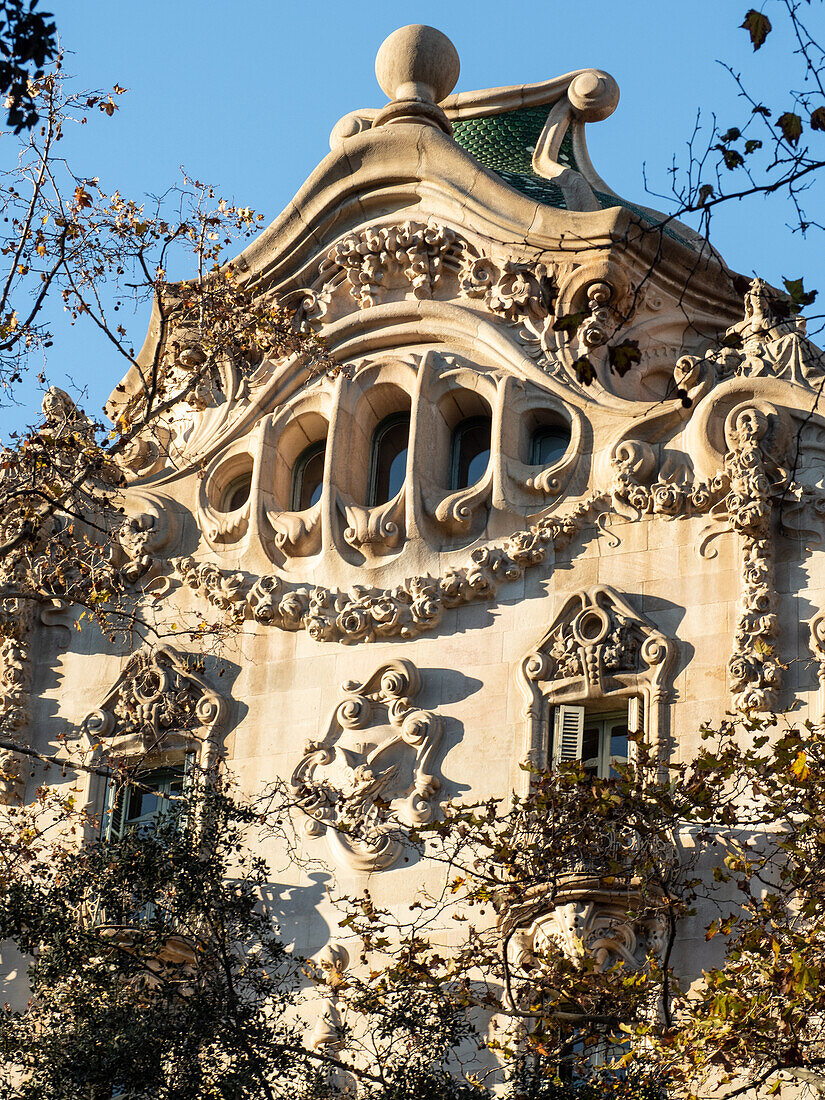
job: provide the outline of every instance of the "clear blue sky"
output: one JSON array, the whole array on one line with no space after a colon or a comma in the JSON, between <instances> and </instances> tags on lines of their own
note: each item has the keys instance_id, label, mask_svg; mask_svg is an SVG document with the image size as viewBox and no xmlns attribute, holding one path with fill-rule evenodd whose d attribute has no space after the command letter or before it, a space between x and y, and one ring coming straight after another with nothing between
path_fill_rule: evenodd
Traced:
<instances>
[{"instance_id":1,"label":"clear blue sky","mask_svg":"<svg viewBox=\"0 0 825 1100\"><path fill-rule=\"evenodd\" d=\"M770 103L774 88L781 88L790 46L777 31L755 57L745 32L737 28L749 3L726 0L657 0L542 0L528 5L477 0L447 3L316 0L313 4L258 0L40 0L42 8L53 9L68 58L66 67L84 88L127 87L115 119L96 118L69 139L67 151L79 173L100 177L102 187L135 198L162 191L179 179L179 169L214 184L220 193L273 219L328 150L328 133L337 119L352 108L384 104L372 70L376 50L387 34L400 25L419 21L437 26L453 39L462 61L458 90L536 81L589 65L607 70L618 80L622 99L614 116L588 128L591 157L603 177L627 199L662 206L644 191L643 168L660 191L668 189L667 170L675 154L681 160L699 108L727 126L741 119L734 83L716 59L725 59ZM788 231L789 209L760 198L737 204L716 216L713 240L731 266L780 284L783 277L805 276L806 284L825 287L822 234L805 239ZM56 342L49 380L62 385L88 388L87 406L96 413L122 373L121 363L87 331ZM2 433L30 418L35 394L29 390L24 406L0 417ZM141 345L148 318L140 315L129 320L136 347Z\"/></svg>"}]
</instances>

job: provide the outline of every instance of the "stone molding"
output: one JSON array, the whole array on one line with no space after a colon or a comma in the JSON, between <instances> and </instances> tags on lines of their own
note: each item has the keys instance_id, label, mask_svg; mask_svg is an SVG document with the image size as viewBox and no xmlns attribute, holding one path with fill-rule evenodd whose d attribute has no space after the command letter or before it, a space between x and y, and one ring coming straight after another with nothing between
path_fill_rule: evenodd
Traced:
<instances>
[{"instance_id":1,"label":"stone molding","mask_svg":"<svg viewBox=\"0 0 825 1100\"><path fill-rule=\"evenodd\" d=\"M569 595L542 640L520 662L516 679L525 702L523 713L526 722L525 761L541 770L548 767L551 708L561 703L583 703L640 696L644 699L644 727L653 756L662 756L667 728L667 707L671 691L670 679L677 645L661 633L652 622L632 607L627 599L609 586L599 585Z\"/></svg>"},{"instance_id":2,"label":"stone molding","mask_svg":"<svg viewBox=\"0 0 825 1100\"><path fill-rule=\"evenodd\" d=\"M334 856L358 871L377 871L395 864L403 849L401 831L428 822L433 816L439 781L434 773L434 758L441 736L441 719L434 713L416 708L412 701L422 687L418 668L407 660L397 660L381 665L363 684L351 680L341 685L344 697L335 709L321 741L306 741L302 758L292 774L291 787L297 804L307 815L305 830L309 836L326 836ZM362 742L347 736L350 731L369 731L369 739ZM384 738L376 736L383 725Z\"/></svg>"},{"instance_id":3,"label":"stone molding","mask_svg":"<svg viewBox=\"0 0 825 1100\"><path fill-rule=\"evenodd\" d=\"M226 702L191 666L198 659L192 655L184 655L168 645L144 648L131 656L98 708L88 713L81 724L86 743L98 752L105 750L107 755L131 758L161 759L166 755L195 750L199 753L198 766L205 771L215 765L217 754L217 731L227 712Z\"/></svg>"}]
</instances>

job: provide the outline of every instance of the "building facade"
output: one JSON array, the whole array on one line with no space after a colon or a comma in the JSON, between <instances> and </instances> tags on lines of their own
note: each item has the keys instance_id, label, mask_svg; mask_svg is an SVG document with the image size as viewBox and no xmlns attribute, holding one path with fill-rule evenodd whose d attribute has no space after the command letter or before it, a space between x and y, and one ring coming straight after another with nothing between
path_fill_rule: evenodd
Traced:
<instances>
[{"instance_id":1,"label":"building facade","mask_svg":"<svg viewBox=\"0 0 825 1100\"><path fill-rule=\"evenodd\" d=\"M128 455L130 534L123 545L162 641L118 648L92 632L68 632L70 612L31 624L29 739L37 752L53 752L59 730L120 756L148 752L159 798L183 783L187 756L208 767L219 755L250 794L278 776L289 782L306 813L305 850L327 864L344 894L368 889L384 904L410 896L424 872L404 865L402 831L437 816L444 801L526 790L525 761L542 768L575 757L601 777L629 754L628 732L640 732L662 758L683 759L695 752L702 723L719 723L730 710L795 710L796 721L823 720L825 565L820 544L825 492L820 482L825 423L815 406L824 376L821 356L772 287L739 276L690 228L613 193L586 153L585 128L610 118L620 94L610 75L587 69L537 84L454 93L459 62L449 41L429 28L404 28L382 46L375 68L388 105L349 113L333 128L328 154L282 214L234 262L245 283L295 310L299 324L320 334L338 369L319 374L300 353L248 369L226 362L219 385L198 393ZM341 939L323 884L295 869L283 926L299 952L315 956ZM106 807L104 781L87 778L87 803L114 830L153 812L146 800ZM695 968L705 949L703 930L687 923L678 940L675 967ZM616 927L611 898L593 895L588 928ZM166 370L184 372L197 362L198 348L163 348ZM112 413L139 385L133 373L112 397ZM215 653L211 625L233 626ZM144 358L156 351L157 328L150 327Z\"/></svg>"}]
</instances>

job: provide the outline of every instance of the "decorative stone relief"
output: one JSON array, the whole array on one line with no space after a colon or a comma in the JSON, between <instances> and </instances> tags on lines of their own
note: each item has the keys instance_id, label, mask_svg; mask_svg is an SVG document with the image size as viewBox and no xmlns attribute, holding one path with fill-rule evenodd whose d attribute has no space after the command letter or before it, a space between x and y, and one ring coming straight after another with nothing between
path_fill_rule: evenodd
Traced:
<instances>
[{"instance_id":1,"label":"decorative stone relief","mask_svg":"<svg viewBox=\"0 0 825 1100\"><path fill-rule=\"evenodd\" d=\"M660 750L660 739L665 723L664 708L670 697L670 672L676 653L675 643L663 635L649 619L634 610L626 599L613 589L602 585L575 593L568 598L538 646L526 655L519 666L518 681L525 702L524 715L527 721L526 757L529 763L541 768L546 767L549 741L549 716L554 704L643 694L645 705L645 726L648 740L654 755Z\"/></svg>"},{"instance_id":2,"label":"decorative stone relief","mask_svg":"<svg viewBox=\"0 0 825 1100\"><path fill-rule=\"evenodd\" d=\"M816 669L819 686L818 713L816 721L821 729L825 729L825 611L820 610L809 622L809 646L816 665Z\"/></svg>"},{"instance_id":3,"label":"decorative stone relief","mask_svg":"<svg viewBox=\"0 0 825 1100\"><path fill-rule=\"evenodd\" d=\"M161 751L199 745L201 751L200 766L206 768L213 762L216 746L214 740L216 729L226 712L226 702L190 667L193 660L179 653L170 646L142 649L131 657L98 709L88 714L82 724L83 732L92 744L105 744L107 751L120 755L142 756Z\"/></svg>"},{"instance_id":4,"label":"decorative stone relief","mask_svg":"<svg viewBox=\"0 0 825 1100\"><path fill-rule=\"evenodd\" d=\"M604 971L619 962L633 970L643 970L650 954L660 955L664 949L667 923L664 911L654 908L641 917L630 915L640 908L641 894L638 889L609 888L601 880L573 875L557 890L554 900L548 901L546 888L536 888L535 895L509 912L502 929L511 936L510 957L513 965L528 972L536 954L559 950L576 965L583 965L586 954L592 956L597 971ZM516 931L510 932L515 923Z\"/></svg>"},{"instance_id":5,"label":"decorative stone relief","mask_svg":"<svg viewBox=\"0 0 825 1100\"><path fill-rule=\"evenodd\" d=\"M403 275L416 296L430 297L441 276L445 258L451 252L458 254L466 245L454 231L430 219L427 223L407 222L397 226L373 227L346 236L330 249L318 272L325 279L325 288L320 294L328 293L326 281L334 282L344 273L352 297L362 309L374 306L379 289L390 272L396 271Z\"/></svg>"},{"instance_id":6,"label":"decorative stone relief","mask_svg":"<svg viewBox=\"0 0 825 1100\"><path fill-rule=\"evenodd\" d=\"M15 599L0 599L0 712L4 737L25 745L28 739L29 705L31 678L31 635L34 624L34 605L31 600ZM9 803L20 792L20 756L6 750L0 750L0 803Z\"/></svg>"},{"instance_id":7,"label":"decorative stone relief","mask_svg":"<svg viewBox=\"0 0 825 1100\"><path fill-rule=\"evenodd\" d=\"M344 980L344 973L350 964L350 956L345 945L337 941L330 941L322 950L317 958L317 962L325 988L323 999L319 1008L315 1027L311 1036L311 1043L314 1049L324 1049L335 1052L343 1047L343 1022L339 1007L337 990Z\"/></svg>"},{"instance_id":8,"label":"decorative stone relief","mask_svg":"<svg viewBox=\"0 0 825 1100\"><path fill-rule=\"evenodd\" d=\"M311 837L326 834L334 855L357 870L372 871L391 867L403 849L398 830L430 821L439 782L433 772L433 759L441 734L441 721L434 713L416 708L411 701L420 690L420 673L410 661L399 660L380 666L365 683L347 682L341 686L345 696L334 712L323 740L306 742L303 756L290 781L296 801L309 817L305 829ZM360 737L352 731L366 731Z\"/></svg>"},{"instance_id":9,"label":"decorative stone relief","mask_svg":"<svg viewBox=\"0 0 825 1100\"><path fill-rule=\"evenodd\" d=\"M778 632L777 599L774 572L774 552L771 525L773 487L779 472L769 452L778 450L780 441L776 438L777 410L766 403L743 403L731 411L725 424L725 439L730 448L724 460L730 487L725 503L732 528L740 534L742 579L738 620L734 638L734 650L727 666L734 707L739 710L770 710L775 706L782 671L775 650Z\"/></svg>"},{"instance_id":10,"label":"decorative stone relief","mask_svg":"<svg viewBox=\"0 0 825 1100\"><path fill-rule=\"evenodd\" d=\"M710 364L718 380L734 377L775 377L817 393L825 376L825 354L806 337L804 319L790 314L789 303L781 297L760 278L754 278L745 297L744 319L726 330L727 342L738 346L727 346L711 352L703 359L696 356L684 356L677 362L674 377L676 385L687 390L700 379L705 363Z\"/></svg>"}]
</instances>

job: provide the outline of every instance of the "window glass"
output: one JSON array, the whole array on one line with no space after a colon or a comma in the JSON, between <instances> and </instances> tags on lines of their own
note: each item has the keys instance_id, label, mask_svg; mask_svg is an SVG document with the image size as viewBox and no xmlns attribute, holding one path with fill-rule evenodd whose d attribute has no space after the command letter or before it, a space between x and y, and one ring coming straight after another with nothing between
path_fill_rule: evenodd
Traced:
<instances>
[{"instance_id":1,"label":"window glass","mask_svg":"<svg viewBox=\"0 0 825 1100\"><path fill-rule=\"evenodd\" d=\"M228 486L223 495L222 510L229 512L237 510L248 500L250 492L252 476L250 472L235 478Z\"/></svg>"},{"instance_id":2,"label":"window glass","mask_svg":"<svg viewBox=\"0 0 825 1100\"><path fill-rule=\"evenodd\" d=\"M152 830L163 817L176 813L180 806L187 780L187 766L182 764L153 770L141 775L133 782L119 788L107 787L107 804L104 811L103 834L108 839L118 839L129 829Z\"/></svg>"},{"instance_id":3,"label":"window glass","mask_svg":"<svg viewBox=\"0 0 825 1100\"><path fill-rule=\"evenodd\" d=\"M473 417L464 420L454 429L451 446L451 489L456 490L475 484L483 475L489 464L491 432L491 419L487 417Z\"/></svg>"},{"instance_id":4,"label":"window glass","mask_svg":"<svg viewBox=\"0 0 825 1100\"><path fill-rule=\"evenodd\" d=\"M556 462L564 455L570 442L571 436L568 428L560 425L540 427L534 431L531 437L530 456L530 464L535 465L549 466Z\"/></svg>"},{"instance_id":5,"label":"window glass","mask_svg":"<svg viewBox=\"0 0 825 1100\"><path fill-rule=\"evenodd\" d=\"M325 459L326 440L308 446L301 454L294 467L290 507L292 511L303 511L317 503L322 494Z\"/></svg>"},{"instance_id":6,"label":"window glass","mask_svg":"<svg viewBox=\"0 0 825 1100\"><path fill-rule=\"evenodd\" d=\"M406 472L410 419L409 414L403 413L385 418L378 426L373 436L371 462L369 505L376 506L392 500L400 491L403 485Z\"/></svg>"}]
</instances>

